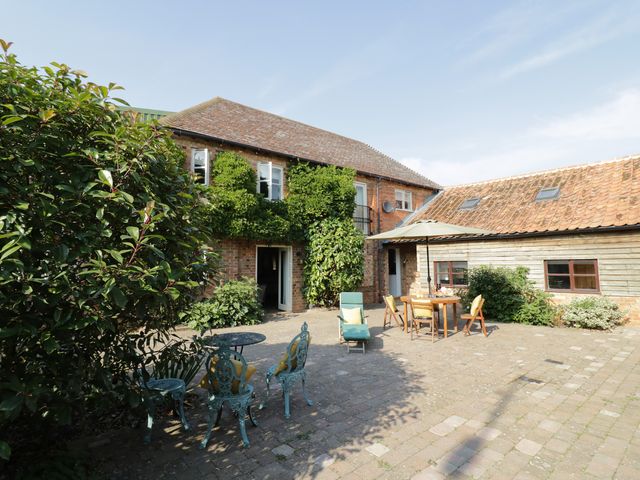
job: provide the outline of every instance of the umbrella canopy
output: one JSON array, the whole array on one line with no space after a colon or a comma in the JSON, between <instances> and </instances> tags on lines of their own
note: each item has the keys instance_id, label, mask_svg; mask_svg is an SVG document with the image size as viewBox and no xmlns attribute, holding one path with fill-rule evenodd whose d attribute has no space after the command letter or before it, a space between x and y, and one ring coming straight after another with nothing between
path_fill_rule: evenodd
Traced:
<instances>
[{"instance_id":1,"label":"umbrella canopy","mask_svg":"<svg viewBox=\"0 0 640 480\"><path fill-rule=\"evenodd\" d=\"M425 238L427 254L427 275L429 295L431 295L430 261L429 256L429 238L439 236L449 236L471 234L489 234L493 232L481 229L450 224L433 220L422 220L412 224L396 228L392 230L367 237L367 239L376 240L401 240L418 239Z\"/></svg>"},{"instance_id":2,"label":"umbrella canopy","mask_svg":"<svg viewBox=\"0 0 640 480\"><path fill-rule=\"evenodd\" d=\"M493 232L477 228L462 226L440 222L433 220L422 220L409 225L399 227L392 230L367 237L367 239L378 240L391 240L425 238L437 236L446 236L470 234L489 234Z\"/></svg>"}]
</instances>

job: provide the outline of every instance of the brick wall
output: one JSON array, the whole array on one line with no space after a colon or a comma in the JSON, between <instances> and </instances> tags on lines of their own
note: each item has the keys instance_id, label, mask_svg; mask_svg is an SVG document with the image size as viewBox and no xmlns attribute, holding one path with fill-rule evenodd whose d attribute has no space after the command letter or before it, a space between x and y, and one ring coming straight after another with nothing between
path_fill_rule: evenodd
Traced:
<instances>
[{"instance_id":1,"label":"brick wall","mask_svg":"<svg viewBox=\"0 0 640 480\"><path fill-rule=\"evenodd\" d=\"M395 189L412 191L414 210L420 207L426 197L432 193L431 189L408 186L386 180L358 175L355 181L367 184L367 204L371 209L371 227L370 234L392 229L412 212L397 210L388 214L382 211L382 205L386 200L395 205ZM361 289L366 303L377 303L382 301L382 295L389 290L386 286L387 268L383 263L386 259L380 241L365 241L364 278ZM258 243L245 240L226 240L220 243L224 279L236 279L243 276L256 278L256 247ZM281 157L247 149L231 146L223 142L207 141L184 135L177 135L173 138L185 151L185 169L191 169L191 148L209 148L212 163L218 152L233 151L247 159L255 169L258 162L270 162L283 168L286 177L287 161ZM293 248L292 293L293 311L300 311L306 308L302 292L304 247L296 244ZM416 263L408 258L403 267L410 269ZM285 193L287 187L285 178L283 189ZM411 255L410 248L406 247L407 255ZM410 277L403 275L403 282Z\"/></svg>"}]
</instances>

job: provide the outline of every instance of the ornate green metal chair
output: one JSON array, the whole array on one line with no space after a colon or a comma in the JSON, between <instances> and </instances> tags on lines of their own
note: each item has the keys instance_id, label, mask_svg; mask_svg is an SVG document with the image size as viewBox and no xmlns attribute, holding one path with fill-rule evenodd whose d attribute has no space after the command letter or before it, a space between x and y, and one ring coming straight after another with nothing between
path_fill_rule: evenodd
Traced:
<instances>
[{"instance_id":1,"label":"ornate green metal chair","mask_svg":"<svg viewBox=\"0 0 640 480\"><path fill-rule=\"evenodd\" d=\"M244 358L240 353L232 351L228 343L224 342L218 342L219 348L209 354L206 362L207 372L201 383L208 389L208 428L205 436L201 444L201 448L206 448L213 428L218 424L223 406L226 403L238 419L242 439L244 447L249 447L250 444L246 433L245 422L247 415L253 425L258 426L251 412L251 402L254 396L254 388L248 382L255 371L255 367L249 366Z\"/></svg>"},{"instance_id":2,"label":"ornate green metal chair","mask_svg":"<svg viewBox=\"0 0 640 480\"><path fill-rule=\"evenodd\" d=\"M363 293L359 292L342 292L340 295L340 313L338 314L339 326L339 343L346 342L347 346L347 352L350 352L350 342L361 343L361 350L364 355L365 351L365 342L370 339L370 334L366 317L364 314Z\"/></svg>"},{"instance_id":3,"label":"ornate green metal chair","mask_svg":"<svg viewBox=\"0 0 640 480\"><path fill-rule=\"evenodd\" d=\"M292 339L288 346L279 363L269 368L266 375L267 399L270 397L270 383L272 378L276 378L281 384L284 400L285 418L290 418L290 396L291 388L297 380L301 380L303 396L308 405L312 406L313 402L308 398L305 387L306 375L305 366L311 337L308 331L308 326L305 321L301 328L301 332ZM263 408L264 404L260 406Z\"/></svg>"},{"instance_id":4,"label":"ornate green metal chair","mask_svg":"<svg viewBox=\"0 0 640 480\"><path fill-rule=\"evenodd\" d=\"M151 439L151 435L156 407L165 402L166 398L170 396L174 403L173 407L174 411L179 417L185 431L189 431L190 427L184 414L184 397L186 390L186 386L184 380L176 378L150 378L145 369L141 368L138 372L138 382L142 390L143 403L147 411L147 427L144 442L149 445Z\"/></svg>"}]
</instances>

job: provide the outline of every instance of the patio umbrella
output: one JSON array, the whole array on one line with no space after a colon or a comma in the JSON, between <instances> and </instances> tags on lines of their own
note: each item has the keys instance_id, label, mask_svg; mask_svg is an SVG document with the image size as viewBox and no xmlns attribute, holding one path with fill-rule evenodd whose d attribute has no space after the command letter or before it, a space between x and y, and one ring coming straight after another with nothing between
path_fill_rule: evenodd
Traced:
<instances>
[{"instance_id":1,"label":"patio umbrella","mask_svg":"<svg viewBox=\"0 0 640 480\"><path fill-rule=\"evenodd\" d=\"M427 275L429 294L432 295L431 288L430 266L429 251L429 237L452 236L470 234L489 234L493 232L477 228L462 226L440 222L433 220L421 220L414 223L396 228L392 230L367 237L367 239L376 240L398 240L425 239L427 255Z\"/></svg>"}]
</instances>

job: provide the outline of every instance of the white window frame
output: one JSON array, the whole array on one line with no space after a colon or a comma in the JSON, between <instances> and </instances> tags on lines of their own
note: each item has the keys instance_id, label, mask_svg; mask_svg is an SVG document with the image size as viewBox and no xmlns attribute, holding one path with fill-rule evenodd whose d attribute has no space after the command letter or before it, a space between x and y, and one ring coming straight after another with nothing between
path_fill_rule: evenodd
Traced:
<instances>
[{"instance_id":1,"label":"white window frame","mask_svg":"<svg viewBox=\"0 0 640 480\"><path fill-rule=\"evenodd\" d=\"M268 165L269 169L269 172L267 180L268 188L268 195L266 198L271 201L282 200L284 195L284 171L283 167L275 165L274 167L273 162L258 162L257 167L257 182L256 189L257 193L261 193L260 190L260 185L261 181L260 176L260 167L263 165ZM280 170L280 198L274 199L273 196L273 170Z\"/></svg>"},{"instance_id":2,"label":"white window frame","mask_svg":"<svg viewBox=\"0 0 640 480\"><path fill-rule=\"evenodd\" d=\"M412 198L412 193L411 191L395 189L395 201L401 200L397 197L401 194L402 198L402 204L403 208L395 208L398 210L411 212L413 211ZM407 204L407 208L403 207Z\"/></svg>"},{"instance_id":3,"label":"white window frame","mask_svg":"<svg viewBox=\"0 0 640 480\"><path fill-rule=\"evenodd\" d=\"M368 199L367 184L363 182L354 182L354 186L356 187L356 199L357 197L357 188L362 186L364 199L364 204L360 205L356 202L356 206L354 212L354 217L359 218L370 221L369 215L368 204ZM357 228L361 231L366 235L370 233L369 231L370 223L363 222L361 223L356 223ZM363 213L366 212L366 216L360 217L356 217L356 213L358 213L358 205L363 207Z\"/></svg>"},{"instance_id":4,"label":"white window frame","mask_svg":"<svg viewBox=\"0 0 640 480\"><path fill-rule=\"evenodd\" d=\"M209 150L206 148L191 148L191 172L195 174L195 153L201 151L205 151L205 166L204 185L209 186L210 168L210 159Z\"/></svg>"}]
</instances>

